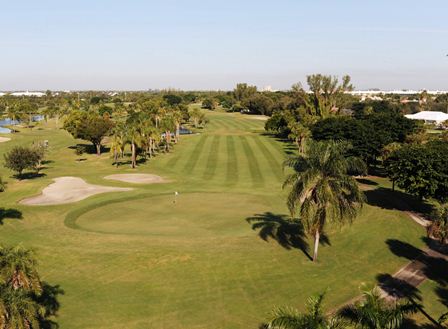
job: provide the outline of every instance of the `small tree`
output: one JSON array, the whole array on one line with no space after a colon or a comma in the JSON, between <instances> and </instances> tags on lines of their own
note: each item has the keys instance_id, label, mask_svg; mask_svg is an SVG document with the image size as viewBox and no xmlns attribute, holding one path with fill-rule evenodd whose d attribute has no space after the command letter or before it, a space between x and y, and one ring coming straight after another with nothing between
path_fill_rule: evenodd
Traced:
<instances>
[{"instance_id":1,"label":"small tree","mask_svg":"<svg viewBox=\"0 0 448 329\"><path fill-rule=\"evenodd\" d=\"M78 138L90 141L96 149L97 156L101 154L101 142L103 138L107 135L113 126L113 122L107 117L103 117L97 114L78 111L75 111L69 116L64 124L64 129L66 129L74 138Z\"/></svg>"},{"instance_id":2,"label":"small tree","mask_svg":"<svg viewBox=\"0 0 448 329\"><path fill-rule=\"evenodd\" d=\"M16 172L18 177L21 178L22 174L25 169L36 169L41 159L40 155L33 149L29 147L16 146L10 151L4 155L5 163L4 162L5 167L10 169Z\"/></svg>"}]
</instances>

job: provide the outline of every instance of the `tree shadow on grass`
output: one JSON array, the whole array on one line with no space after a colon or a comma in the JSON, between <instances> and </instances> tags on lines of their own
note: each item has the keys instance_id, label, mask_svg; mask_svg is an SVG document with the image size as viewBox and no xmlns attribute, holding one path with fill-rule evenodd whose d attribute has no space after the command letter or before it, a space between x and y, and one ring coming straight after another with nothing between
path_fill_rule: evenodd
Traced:
<instances>
[{"instance_id":1,"label":"tree shadow on grass","mask_svg":"<svg viewBox=\"0 0 448 329\"><path fill-rule=\"evenodd\" d=\"M19 220L23 218L22 213L22 212L16 209L10 208L0 208L0 225L4 225L3 224L4 219L19 219Z\"/></svg>"},{"instance_id":2,"label":"tree shadow on grass","mask_svg":"<svg viewBox=\"0 0 448 329\"><path fill-rule=\"evenodd\" d=\"M417 200L416 198L406 193L399 191L393 191L387 188L380 187L372 190L363 191L366 197L367 204L385 209L393 210L408 211L415 211L427 215L432 211L432 206L426 202Z\"/></svg>"},{"instance_id":3,"label":"tree shadow on grass","mask_svg":"<svg viewBox=\"0 0 448 329\"><path fill-rule=\"evenodd\" d=\"M376 182L372 180L364 178L356 178L356 181L361 184L372 186L377 186L380 185Z\"/></svg>"},{"instance_id":4,"label":"tree shadow on grass","mask_svg":"<svg viewBox=\"0 0 448 329\"><path fill-rule=\"evenodd\" d=\"M14 176L16 178L20 180L28 179L29 180L36 179L41 177L45 177L46 175L45 173L27 172L19 175L18 174Z\"/></svg>"},{"instance_id":5,"label":"tree shadow on grass","mask_svg":"<svg viewBox=\"0 0 448 329\"><path fill-rule=\"evenodd\" d=\"M439 254L435 254L430 251L444 252L435 240L428 238L423 238L423 240L429 248L427 252L402 241L391 239L387 240L386 242L391 252L399 257L418 262L417 266L425 277L435 282L438 286L435 290L440 302L448 307L448 261ZM401 280L394 278L387 274L381 274L377 276L378 283L384 290L400 298L407 297L412 301L421 300L418 289L410 284ZM416 305L419 310L431 323L419 327L409 319L409 325L404 328L441 328L437 325L437 321L428 314L421 305Z\"/></svg>"},{"instance_id":6,"label":"tree shadow on grass","mask_svg":"<svg viewBox=\"0 0 448 329\"><path fill-rule=\"evenodd\" d=\"M46 282L42 282L42 294L35 298L37 302L44 307L45 311L45 316L40 321L41 328L46 329L50 329L59 328L58 324L50 318L54 318L57 314L60 308L60 304L58 300L59 295L64 295L64 290L58 285L52 286Z\"/></svg>"},{"instance_id":7,"label":"tree shadow on grass","mask_svg":"<svg viewBox=\"0 0 448 329\"><path fill-rule=\"evenodd\" d=\"M376 276L377 283L379 287L390 295L397 299L408 298L414 301L421 301L422 299L421 294L418 288L414 286L403 280L396 278L389 274L380 274Z\"/></svg>"},{"instance_id":8,"label":"tree shadow on grass","mask_svg":"<svg viewBox=\"0 0 448 329\"><path fill-rule=\"evenodd\" d=\"M426 277L442 286L448 286L448 261L441 257L433 256L420 249L413 246L405 242L400 241L398 240L390 239L385 242L388 244L390 251L399 257L408 259L409 261L413 261L417 260L423 264L422 272ZM423 239L430 249L437 250L433 245L436 241L425 238Z\"/></svg>"},{"instance_id":9,"label":"tree shadow on grass","mask_svg":"<svg viewBox=\"0 0 448 329\"><path fill-rule=\"evenodd\" d=\"M287 215L281 214L275 214L271 212L266 212L262 214L257 214L251 217L246 218L247 223L252 224L252 230L259 230L258 233L259 237L265 241L272 239L276 241L279 245L288 250L295 249L299 249L306 255L308 259L313 260L309 253L309 245L305 236L306 235L302 224L300 221L292 221ZM321 240L322 244L330 244L328 237L324 235Z\"/></svg>"},{"instance_id":10,"label":"tree shadow on grass","mask_svg":"<svg viewBox=\"0 0 448 329\"><path fill-rule=\"evenodd\" d=\"M76 150L77 148L81 147L85 153L89 154L96 155L97 153L96 147L92 144L88 143L89 144L83 143L78 143L78 144L67 147L70 149ZM101 153L106 153L110 152L110 147L102 145L101 148Z\"/></svg>"}]
</instances>

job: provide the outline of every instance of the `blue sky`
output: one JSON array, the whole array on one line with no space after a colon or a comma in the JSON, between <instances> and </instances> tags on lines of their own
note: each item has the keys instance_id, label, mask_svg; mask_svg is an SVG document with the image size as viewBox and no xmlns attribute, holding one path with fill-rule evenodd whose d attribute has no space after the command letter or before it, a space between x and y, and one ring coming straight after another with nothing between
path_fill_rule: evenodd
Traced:
<instances>
[{"instance_id":1,"label":"blue sky","mask_svg":"<svg viewBox=\"0 0 448 329\"><path fill-rule=\"evenodd\" d=\"M220 1L176 0L155 1L131 0L124 1L108 0L20 1L0 0L0 90L69 89L145 89L154 88L209 89L230 89L238 82L247 82L261 87L269 85L277 89L286 89L296 82L304 82L307 74L320 73L339 75L350 74L357 88L409 88L448 89L448 0L374 0L279 0L275 1L231 0Z\"/></svg>"}]
</instances>

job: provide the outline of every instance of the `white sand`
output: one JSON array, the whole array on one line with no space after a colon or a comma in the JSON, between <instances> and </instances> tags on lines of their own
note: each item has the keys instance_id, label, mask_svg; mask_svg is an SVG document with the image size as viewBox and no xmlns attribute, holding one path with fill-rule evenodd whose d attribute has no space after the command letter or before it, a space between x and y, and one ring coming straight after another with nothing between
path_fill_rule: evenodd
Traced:
<instances>
[{"instance_id":1,"label":"white sand","mask_svg":"<svg viewBox=\"0 0 448 329\"><path fill-rule=\"evenodd\" d=\"M54 182L43 189L40 195L24 199L20 201L21 204L30 205L56 205L76 202L97 194L111 192L123 192L132 190L132 188L121 188L88 184L83 179L76 177L60 177L54 179Z\"/></svg>"},{"instance_id":2,"label":"white sand","mask_svg":"<svg viewBox=\"0 0 448 329\"><path fill-rule=\"evenodd\" d=\"M257 120L263 121L267 121L269 118L268 116L258 115L248 115L247 118Z\"/></svg>"},{"instance_id":3,"label":"white sand","mask_svg":"<svg viewBox=\"0 0 448 329\"><path fill-rule=\"evenodd\" d=\"M11 138L4 137L0 137L0 143L9 141L10 139Z\"/></svg>"},{"instance_id":4,"label":"white sand","mask_svg":"<svg viewBox=\"0 0 448 329\"><path fill-rule=\"evenodd\" d=\"M159 176L150 174L113 174L115 175L110 175L103 178L110 180L116 180L129 183L140 184L146 184L163 183L167 182L166 180Z\"/></svg>"}]
</instances>

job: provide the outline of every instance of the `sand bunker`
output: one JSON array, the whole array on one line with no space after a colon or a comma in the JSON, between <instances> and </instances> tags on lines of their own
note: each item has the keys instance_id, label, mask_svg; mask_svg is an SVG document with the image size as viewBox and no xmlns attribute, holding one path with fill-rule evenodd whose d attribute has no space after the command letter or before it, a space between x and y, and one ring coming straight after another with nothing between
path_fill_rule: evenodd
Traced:
<instances>
[{"instance_id":1,"label":"sand bunker","mask_svg":"<svg viewBox=\"0 0 448 329\"><path fill-rule=\"evenodd\" d=\"M83 179L76 177L60 177L54 179L54 182L43 189L41 195L24 199L20 201L21 204L28 205L53 205L71 203L76 202L97 194L110 192L129 191L133 188L121 188L88 184Z\"/></svg>"},{"instance_id":2,"label":"sand bunker","mask_svg":"<svg viewBox=\"0 0 448 329\"><path fill-rule=\"evenodd\" d=\"M11 138L4 137L0 137L0 143L9 141L10 139Z\"/></svg>"},{"instance_id":3,"label":"sand bunker","mask_svg":"<svg viewBox=\"0 0 448 329\"><path fill-rule=\"evenodd\" d=\"M129 183L142 184L148 184L163 183L167 182L166 180L159 176L150 174L113 174L115 175L110 175L103 178L110 180L116 180Z\"/></svg>"}]
</instances>

